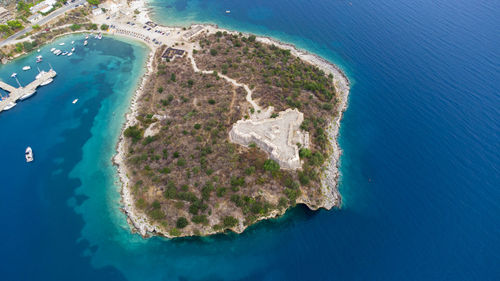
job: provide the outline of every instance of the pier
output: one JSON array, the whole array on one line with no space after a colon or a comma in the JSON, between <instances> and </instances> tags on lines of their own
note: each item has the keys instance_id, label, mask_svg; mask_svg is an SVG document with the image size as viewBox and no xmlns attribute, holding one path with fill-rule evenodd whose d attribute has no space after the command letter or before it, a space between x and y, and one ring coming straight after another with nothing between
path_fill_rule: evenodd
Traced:
<instances>
[{"instance_id":1,"label":"pier","mask_svg":"<svg viewBox=\"0 0 500 281\"><path fill-rule=\"evenodd\" d=\"M40 72L36 79L26 86L17 88L10 85L0 80L0 88L9 93L8 97L0 101L0 112L2 112L11 102L14 103L18 100L25 95L34 91L43 83L56 76L57 73L52 69L48 71L44 71Z\"/></svg>"}]
</instances>

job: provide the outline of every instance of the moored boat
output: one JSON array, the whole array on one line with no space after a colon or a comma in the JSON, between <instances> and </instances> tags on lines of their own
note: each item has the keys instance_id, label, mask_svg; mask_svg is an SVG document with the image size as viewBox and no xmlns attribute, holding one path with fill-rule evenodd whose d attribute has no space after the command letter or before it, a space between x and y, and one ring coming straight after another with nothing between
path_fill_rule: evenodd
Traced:
<instances>
[{"instance_id":1,"label":"moored boat","mask_svg":"<svg viewBox=\"0 0 500 281\"><path fill-rule=\"evenodd\" d=\"M76 104L78 101L78 99L74 99L76 100L73 100L72 104Z\"/></svg>"},{"instance_id":2,"label":"moored boat","mask_svg":"<svg viewBox=\"0 0 500 281\"><path fill-rule=\"evenodd\" d=\"M54 81L52 80L54 79L50 78L46 80L40 84L40 86L44 86L49 84Z\"/></svg>"},{"instance_id":3,"label":"moored boat","mask_svg":"<svg viewBox=\"0 0 500 281\"><path fill-rule=\"evenodd\" d=\"M24 100L32 96L36 93L36 90L33 90L29 92L19 98L20 100Z\"/></svg>"},{"instance_id":4,"label":"moored boat","mask_svg":"<svg viewBox=\"0 0 500 281\"><path fill-rule=\"evenodd\" d=\"M9 102L6 107L3 108L4 111L9 110L15 106L16 106L16 103L12 102Z\"/></svg>"},{"instance_id":5,"label":"moored boat","mask_svg":"<svg viewBox=\"0 0 500 281\"><path fill-rule=\"evenodd\" d=\"M88 42L86 39L84 42L84 46L85 46L89 43Z\"/></svg>"},{"instance_id":6,"label":"moored boat","mask_svg":"<svg viewBox=\"0 0 500 281\"><path fill-rule=\"evenodd\" d=\"M25 151L25 154L26 162L28 162L28 163L33 161L34 159L33 155L33 151L32 151L31 147L28 146Z\"/></svg>"},{"instance_id":7,"label":"moored boat","mask_svg":"<svg viewBox=\"0 0 500 281\"><path fill-rule=\"evenodd\" d=\"M30 70L32 68L29 66L25 66L21 69L24 71Z\"/></svg>"}]
</instances>

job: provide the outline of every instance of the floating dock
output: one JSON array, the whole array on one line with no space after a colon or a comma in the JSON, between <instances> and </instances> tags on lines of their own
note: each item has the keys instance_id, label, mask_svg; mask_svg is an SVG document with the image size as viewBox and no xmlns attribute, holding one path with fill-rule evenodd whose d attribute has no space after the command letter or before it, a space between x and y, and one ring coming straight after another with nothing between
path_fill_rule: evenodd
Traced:
<instances>
[{"instance_id":1,"label":"floating dock","mask_svg":"<svg viewBox=\"0 0 500 281\"><path fill-rule=\"evenodd\" d=\"M26 86L22 87L16 88L4 82L0 81L0 88L9 93L8 97L0 101L0 112L2 112L7 105L12 102L15 103L19 99L26 94L34 91L43 83L56 76L57 73L52 69L48 71L44 71L40 72L40 73L36 79Z\"/></svg>"}]
</instances>

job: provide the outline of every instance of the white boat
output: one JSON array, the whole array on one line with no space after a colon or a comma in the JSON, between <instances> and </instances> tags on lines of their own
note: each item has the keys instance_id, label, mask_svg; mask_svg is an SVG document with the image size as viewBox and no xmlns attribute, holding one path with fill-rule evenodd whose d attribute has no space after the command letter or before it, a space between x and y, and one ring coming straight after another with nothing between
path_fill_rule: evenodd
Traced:
<instances>
[{"instance_id":1,"label":"white boat","mask_svg":"<svg viewBox=\"0 0 500 281\"><path fill-rule=\"evenodd\" d=\"M225 13L228 14L230 13L230 10L226 10Z\"/></svg>"},{"instance_id":2,"label":"white boat","mask_svg":"<svg viewBox=\"0 0 500 281\"><path fill-rule=\"evenodd\" d=\"M76 100L73 100L72 104L76 104L78 101L78 99L74 99Z\"/></svg>"},{"instance_id":3,"label":"white boat","mask_svg":"<svg viewBox=\"0 0 500 281\"><path fill-rule=\"evenodd\" d=\"M51 48L50 51L52 52L56 50L56 48Z\"/></svg>"},{"instance_id":4,"label":"white boat","mask_svg":"<svg viewBox=\"0 0 500 281\"><path fill-rule=\"evenodd\" d=\"M63 42L63 43L58 44L61 46L62 46L66 44Z\"/></svg>"},{"instance_id":5,"label":"white boat","mask_svg":"<svg viewBox=\"0 0 500 281\"><path fill-rule=\"evenodd\" d=\"M42 60L42 58L37 58L36 63L40 63Z\"/></svg>"},{"instance_id":6,"label":"white boat","mask_svg":"<svg viewBox=\"0 0 500 281\"><path fill-rule=\"evenodd\" d=\"M40 49L38 49L37 52L40 52Z\"/></svg>"},{"instance_id":7,"label":"white boat","mask_svg":"<svg viewBox=\"0 0 500 281\"><path fill-rule=\"evenodd\" d=\"M89 43L88 42L86 39L84 42L84 46L85 46Z\"/></svg>"},{"instance_id":8,"label":"white boat","mask_svg":"<svg viewBox=\"0 0 500 281\"><path fill-rule=\"evenodd\" d=\"M17 73L12 73L11 77L14 78L17 76Z\"/></svg>"},{"instance_id":9,"label":"white boat","mask_svg":"<svg viewBox=\"0 0 500 281\"><path fill-rule=\"evenodd\" d=\"M16 103L12 102L9 102L6 107L3 108L4 111L9 110L15 106L16 106Z\"/></svg>"},{"instance_id":10,"label":"white boat","mask_svg":"<svg viewBox=\"0 0 500 281\"><path fill-rule=\"evenodd\" d=\"M102 39L102 35L103 34L99 33L96 38L100 40Z\"/></svg>"},{"instance_id":11,"label":"white boat","mask_svg":"<svg viewBox=\"0 0 500 281\"><path fill-rule=\"evenodd\" d=\"M32 90L32 91L27 93L19 98L20 100L24 100L30 97L36 93L36 90Z\"/></svg>"},{"instance_id":12,"label":"white boat","mask_svg":"<svg viewBox=\"0 0 500 281\"><path fill-rule=\"evenodd\" d=\"M71 44L74 44L75 41L72 41Z\"/></svg>"},{"instance_id":13,"label":"white boat","mask_svg":"<svg viewBox=\"0 0 500 281\"><path fill-rule=\"evenodd\" d=\"M64 56L68 54L69 53L65 51L60 54Z\"/></svg>"},{"instance_id":14,"label":"white boat","mask_svg":"<svg viewBox=\"0 0 500 281\"><path fill-rule=\"evenodd\" d=\"M74 52L75 50L74 46L71 50L71 52Z\"/></svg>"},{"instance_id":15,"label":"white boat","mask_svg":"<svg viewBox=\"0 0 500 281\"><path fill-rule=\"evenodd\" d=\"M28 162L28 163L33 161L34 160L33 153L31 147L28 146L25 151L25 154L26 162Z\"/></svg>"},{"instance_id":16,"label":"white boat","mask_svg":"<svg viewBox=\"0 0 500 281\"><path fill-rule=\"evenodd\" d=\"M54 81L52 80L54 79L50 78L40 84L40 86L44 86L49 84Z\"/></svg>"},{"instance_id":17,"label":"white boat","mask_svg":"<svg viewBox=\"0 0 500 281\"><path fill-rule=\"evenodd\" d=\"M45 73L47 72L43 71L40 71L39 74L37 74L35 78L38 79Z\"/></svg>"},{"instance_id":18,"label":"white boat","mask_svg":"<svg viewBox=\"0 0 500 281\"><path fill-rule=\"evenodd\" d=\"M86 41L89 37L89 35L86 35L85 37Z\"/></svg>"},{"instance_id":19,"label":"white boat","mask_svg":"<svg viewBox=\"0 0 500 281\"><path fill-rule=\"evenodd\" d=\"M21 69L24 71L30 70L32 68L29 66L25 66Z\"/></svg>"},{"instance_id":20,"label":"white boat","mask_svg":"<svg viewBox=\"0 0 500 281\"><path fill-rule=\"evenodd\" d=\"M72 55L74 53L71 52L67 54L68 57Z\"/></svg>"},{"instance_id":21,"label":"white boat","mask_svg":"<svg viewBox=\"0 0 500 281\"><path fill-rule=\"evenodd\" d=\"M37 58L44 58L42 57L44 56L40 55L35 58L39 59Z\"/></svg>"}]
</instances>

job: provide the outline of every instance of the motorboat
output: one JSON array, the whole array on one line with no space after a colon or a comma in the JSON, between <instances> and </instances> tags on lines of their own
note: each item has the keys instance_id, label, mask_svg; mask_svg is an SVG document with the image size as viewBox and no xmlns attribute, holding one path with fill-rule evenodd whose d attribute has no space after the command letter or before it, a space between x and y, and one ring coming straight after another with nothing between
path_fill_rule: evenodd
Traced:
<instances>
[{"instance_id":1,"label":"motorboat","mask_svg":"<svg viewBox=\"0 0 500 281\"><path fill-rule=\"evenodd\" d=\"M72 55L74 53L72 52L71 52L67 54L68 57Z\"/></svg>"},{"instance_id":2,"label":"motorboat","mask_svg":"<svg viewBox=\"0 0 500 281\"><path fill-rule=\"evenodd\" d=\"M17 73L12 73L11 78L15 78L17 75Z\"/></svg>"},{"instance_id":3,"label":"motorboat","mask_svg":"<svg viewBox=\"0 0 500 281\"><path fill-rule=\"evenodd\" d=\"M71 52L74 52L75 50L74 46L71 50Z\"/></svg>"},{"instance_id":4,"label":"motorboat","mask_svg":"<svg viewBox=\"0 0 500 281\"><path fill-rule=\"evenodd\" d=\"M230 10L226 10L225 12L226 14L230 14L231 11Z\"/></svg>"},{"instance_id":5,"label":"motorboat","mask_svg":"<svg viewBox=\"0 0 500 281\"><path fill-rule=\"evenodd\" d=\"M33 90L25 94L18 99L23 100L24 100L32 96L36 93L36 90Z\"/></svg>"},{"instance_id":6,"label":"motorboat","mask_svg":"<svg viewBox=\"0 0 500 281\"><path fill-rule=\"evenodd\" d=\"M9 110L15 106L16 106L16 103L12 102L9 102L3 109L4 111Z\"/></svg>"},{"instance_id":7,"label":"motorboat","mask_svg":"<svg viewBox=\"0 0 500 281\"><path fill-rule=\"evenodd\" d=\"M65 43L63 42L58 45L62 46L66 44Z\"/></svg>"},{"instance_id":8,"label":"motorboat","mask_svg":"<svg viewBox=\"0 0 500 281\"><path fill-rule=\"evenodd\" d=\"M84 42L84 46L85 46L89 43L88 42L86 39Z\"/></svg>"},{"instance_id":9,"label":"motorboat","mask_svg":"<svg viewBox=\"0 0 500 281\"><path fill-rule=\"evenodd\" d=\"M53 52L57 49L55 48L51 48L50 51Z\"/></svg>"},{"instance_id":10,"label":"motorboat","mask_svg":"<svg viewBox=\"0 0 500 281\"><path fill-rule=\"evenodd\" d=\"M72 104L76 104L78 101L78 99L76 99L72 101Z\"/></svg>"},{"instance_id":11,"label":"motorboat","mask_svg":"<svg viewBox=\"0 0 500 281\"><path fill-rule=\"evenodd\" d=\"M41 56L40 58L37 58L36 63L40 63L42 60Z\"/></svg>"},{"instance_id":12,"label":"motorboat","mask_svg":"<svg viewBox=\"0 0 500 281\"><path fill-rule=\"evenodd\" d=\"M69 53L65 51L60 54L64 56L68 54Z\"/></svg>"},{"instance_id":13,"label":"motorboat","mask_svg":"<svg viewBox=\"0 0 500 281\"><path fill-rule=\"evenodd\" d=\"M46 73L45 71L40 71L39 74L36 75L35 79L40 79L42 75Z\"/></svg>"},{"instance_id":14,"label":"motorboat","mask_svg":"<svg viewBox=\"0 0 500 281\"><path fill-rule=\"evenodd\" d=\"M32 68L29 66L25 66L21 69L24 71L30 70Z\"/></svg>"},{"instance_id":15,"label":"motorboat","mask_svg":"<svg viewBox=\"0 0 500 281\"><path fill-rule=\"evenodd\" d=\"M40 86L44 86L49 84L54 81L52 80L54 79L50 78L40 84Z\"/></svg>"},{"instance_id":16,"label":"motorboat","mask_svg":"<svg viewBox=\"0 0 500 281\"><path fill-rule=\"evenodd\" d=\"M74 44L75 41L72 41L71 44Z\"/></svg>"},{"instance_id":17,"label":"motorboat","mask_svg":"<svg viewBox=\"0 0 500 281\"><path fill-rule=\"evenodd\" d=\"M28 163L33 161L34 159L33 155L33 151L32 151L31 147L28 146L25 151L25 154L26 162L28 162Z\"/></svg>"}]
</instances>

